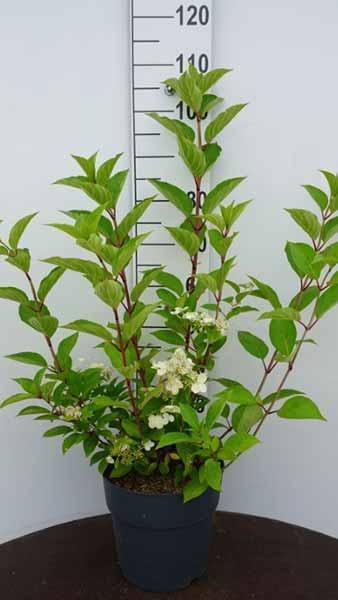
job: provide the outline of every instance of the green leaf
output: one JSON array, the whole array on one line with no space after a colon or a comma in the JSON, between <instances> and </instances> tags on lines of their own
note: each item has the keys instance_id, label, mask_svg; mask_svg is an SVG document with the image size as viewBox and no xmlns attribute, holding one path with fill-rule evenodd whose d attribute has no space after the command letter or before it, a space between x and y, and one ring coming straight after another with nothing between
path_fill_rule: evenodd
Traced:
<instances>
[{"instance_id":1,"label":"green leaf","mask_svg":"<svg viewBox=\"0 0 338 600\"><path fill-rule=\"evenodd\" d=\"M41 281L39 287L37 295L39 299L43 302L48 294L54 286L64 273L66 271L60 267L56 267Z\"/></svg>"},{"instance_id":2,"label":"green leaf","mask_svg":"<svg viewBox=\"0 0 338 600\"><path fill-rule=\"evenodd\" d=\"M246 331L238 331L238 338L241 344L245 350L253 356L258 358L263 359L268 355L269 349L265 342L256 336Z\"/></svg>"},{"instance_id":3,"label":"green leaf","mask_svg":"<svg viewBox=\"0 0 338 600\"><path fill-rule=\"evenodd\" d=\"M207 172L210 167L216 162L220 155L222 151L222 149L220 145L216 143L212 143L205 145L201 148L204 154L205 160L206 165L204 173Z\"/></svg>"},{"instance_id":4,"label":"green leaf","mask_svg":"<svg viewBox=\"0 0 338 600\"><path fill-rule=\"evenodd\" d=\"M90 460L90 465L93 465L97 463L107 456L107 454L105 450L101 450L93 454ZM107 466L108 466L107 462L106 465Z\"/></svg>"},{"instance_id":5,"label":"green leaf","mask_svg":"<svg viewBox=\"0 0 338 600\"><path fill-rule=\"evenodd\" d=\"M139 299L142 294L147 290L152 281L156 279L157 274L161 272L161 268L155 268L150 270L145 271L142 278L134 287L131 292L131 299L135 302Z\"/></svg>"},{"instance_id":6,"label":"green leaf","mask_svg":"<svg viewBox=\"0 0 338 600\"><path fill-rule=\"evenodd\" d=\"M223 101L224 99L213 94L205 94L203 97L200 113L204 116L208 111L210 111Z\"/></svg>"},{"instance_id":7,"label":"green leaf","mask_svg":"<svg viewBox=\"0 0 338 600\"><path fill-rule=\"evenodd\" d=\"M323 241L327 241L337 233L338 233L338 217L335 217L327 221L323 227L322 233L322 237Z\"/></svg>"},{"instance_id":8,"label":"green leaf","mask_svg":"<svg viewBox=\"0 0 338 600\"><path fill-rule=\"evenodd\" d=\"M272 311L263 313L258 319L271 319L277 320L300 321L300 315L299 311L291 307L286 307L282 308L278 308Z\"/></svg>"},{"instance_id":9,"label":"green leaf","mask_svg":"<svg viewBox=\"0 0 338 600\"><path fill-rule=\"evenodd\" d=\"M31 352L20 352L22 353L10 354L12 355L7 355L6 358L27 364L34 365L42 367L46 367L48 366L46 360L39 354Z\"/></svg>"},{"instance_id":10,"label":"green leaf","mask_svg":"<svg viewBox=\"0 0 338 600\"><path fill-rule=\"evenodd\" d=\"M277 293L268 285L264 283L253 277L250 277L251 281L255 284L262 297L267 300L271 304L273 308L277 308L281 307L281 304L278 297Z\"/></svg>"},{"instance_id":11,"label":"green leaf","mask_svg":"<svg viewBox=\"0 0 338 600\"><path fill-rule=\"evenodd\" d=\"M62 340L59 344L57 352L57 357L60 364L63 369L67 366L67 362L72 351L79 338L79 334L75 333Z\"/></svg>"},{"instance_id":12,"label":"green leaf","mask_svg":"<svg viewBox=\"0 0 338 600\"><path fill-rule=\"evenodd\" d=\"M151 333L151 335L155 336L156 338L169 344L182 346L185 342L183 338L177 333L168 329L169 330L163 329L159 330Z\"/></svg>"},{"instance_id":13,"label":"green leaf","mask_svg":"<svg viewBox=\"0 0 338 600\"><path fill-rule=\"evenodd\" d=\"M280 417L290 419L313 419L326 420L322 415L317 406L312 400L304 396L295 396L295 397L288 399L280 409L278 410L277 415Z\"/></svg>"},{"instance_id":14,"label":"green leaf","mask_svg":"<svg viewBox=\"0 0 338 600\"><path fill-rule=\"evenodd\" d=\"M124 323L122 330L124 340L127 341L132 337L137 334L147 319L150 314L154 312L154 310L159 306L158 302L145 307L129 320Z\"/></svg>"},{"instance_id":15,"label":"green leaf","mask_svg":"<svg viewBox=\"0 0 338 600\"><path fill-rule=\"evenodd\" d=\"M120 274L125 268L129 263L131 259L139 247L149 235L149 233L145 233L134 237L123 243L122 247L118 251L111 262L112 266L113 274L116 276Z\"/></svg>"},{"instance_id":16,"label":"green leaf","mask_svg":"<svg viewBox=\"0 0 338 600\"><path fill-rule=\"evenodd\" d=\"M20 270L26 273L29 271L30 267L30 253L28 249L19 249L15 251L15 255L10 256L6 259L9 264L11 264Z\"/></svg>"},{"instance_id":17,"label":"green leaf","mask_svg":"<svg viewBox=\"0 0 338 600\"><path fill-rule=\"evenodd\" d=\"M221 182L214 188L208 193L203 204L202 209L203 214L207 214L212 213L219 204L246 178L244 177L238 177L236 178L228 179Z\"/></svg>"},{"instance_id":18,"label":"green leaf","mask_svg":"<svg viewBox=\"0 0 338 600\"><path fill-rule=\"evenodd\" d=\"M171 432L169 433L163 434L157 446L157 449L176 444L185 443L192 443L192 439L191 438L188 434L180 432Z\"/></svg>"},{"instance_id":19,"label":"green leaf","mask_svg":"<svg viewBox=\"0 0 338 600\"><path fill-rule=\"evenodd\" d=\"M64 439L62 446L62 451L64 455L70 448L76 444L80 443L82 440L82 434L76 433L74 433L76 432L72 433Z\"/></svg>"},{"instance_id":20,"label":"green leaf","mask_svg":"<svg viewBox=\"0 0 338 600\"><path fill-rule=\"evenodd\" d=\"M84 274L87 279L94 285L95 285L106 278L106 274L104 270L100 266L95 263L91 261L75 258L70 258L52 257L44 260L43 262L59 266L64 269L68 269L74 271Z\"/></svg>"},{"instance_id":21,"label":"green leaf","mask_svg":"<svg viewBox=\"0 0 338 600\"><path fill-rule=\"evenodd\" d=\"M290 397L291 396L299 395L302 393L298 390L294 389L286 389L288 388L278 391L280 392L275 392L270 394L263 399L263 403L264 405L268 405L275 401Z\"/></svg>"},{"instance_id":22,"label":"green leaf","mask_svg":"<svg viewBox=\"0 0 338 600\"><path fill-rule=\"evenodd\" d=\"M211 404L208 408L207 414L205 419L205 423L208 430L210 430L214 425L215 424L222 413L226 404L226 398L224 398L220 397L213 402Z\"/></svg>"},{"instance_id":23,"label":"green leaf","mask_svg":"<svg viewBox=\"0 0 338 600\"><path fill-rule=\"evenodd\" d=\"M184 499L184 504L202 495L206 490L208 486L207 483L201 483L198 474L198 473L195 469L190 480L184 487L183 491Z\"/></svg>"},{"instance_id":24,"label":"green leaf","mask_svg":"<svg viewBox=\"0 0 338 600\"><path fill-rule=\"evenodd\" d=\"M331 285L338 284L338 271L336 271L331 278L328 283L330 284L328 285Z\"/></svg>"},{"instance_id":25,"label":"green leaf","mask_svg":"<svg viewBox=\"0 0 338 600\"><path fill-rule=\"evenodd\" d=\"M242 433L248 432L254 425L260 421L264 414L262 408L256 404L257 405L238 406L234 411L232 415L232 425L235 431Z\"/></svg>"},{"instance_id":26,"label":"green leaf","mask_svg":"<svg viewBox=\"0 0 338 600\"><path fill-rule=\"evenodd\" d=\"M31 399L35 396L33 396L29 393L18 393L9 397L0 404L0 409L15 403L23 401L29 399Z\"/></svg>"},{"instance_id":27,"label":"green leaf","mask_svg":"<svg viewBox=\"0 0 338 600\"><path fill-rule=\"evenodd\" d=\"M12 228L9 235L9 244L12 249L16 250L20 241L21 237L23 234L26 228L30 222L38 213L34 213L20 219Z\"/></svg>"},{"instance_id":28,"label":"green leaf","mask_svg":"<svg viewBox=\"0 0 338 600\"><path fill-rule=\"evenodd\" d=\"M315 257L314 261L314 265L320 265L326 264L331 267L335 267L338 262L338 241L329 246Z\"/></svg>"},{"instance_id":29,"label":"green leaf","mask_svg":"<svg viewBox=\"0 0 338 600\"><path fill-rule=\"evenodd\" d=\"M76 239L78 239L81 237L79 233L73 225L67 224L54 223L53 223L46 224L50 227L52 227L65 233Z\"/></svg>"},{"instance_id":30,"label":"green leaf","mask_svg":"<svg viewBox=\"0 0 338 600\"><path fill-rule=\"evenodd\" d=\"M256 437L245 432L238 432L233 435L226 440L224 444L224 448L232 450L235 453L242 453L248 450L259 443L259 441Z\"/></svg>"},{"instance_id":31,"label":"green leaf","mask_svg":"<svg viewBox=\"0 0 338 600\"><path fill-rule=\"evenodd\" d=\"M204 174L206 167L206 162L205 157L203 151L199 148L192 142L185 138L179 135L178 140L179 153L190 172L196 177L200 177Z\"/></svg>"},{"instance_id":32,"label":"green leaf","mask_svg":"<svg viewBox=\"0 0 338 600\"><path fill-rule=\"evenodd\" d=\"M189 197L186 192L176 186L166 182L154 179L149 179L149 182L170 202L179 210L186 216L190 216L192 212L193 206L193 202Z\"/></svg>"},{"instance_id":33,"label":"green leaf","mask_svg":"<svg viewBox=\"0 0 338 600\"><path fill-rule=\"evenodd\" d=\"M130 231L136 224L154 200L155 196L146 199L136 205L124 218L121 222L117 229L114 233L114 240L120 245L125 239L128 235Z\"/></svg>"},{"instance_id":34,"label":"green leaf","mask_svg":"<svg viewBox=\"0 0 338 600\"><path fill-rule=\"evenodd\" d=\"M221 68L217 68L209 71L202 75L204 76L200 79L199 86L202 92L205 93L209 89L216 84L218 80L224 76L232 71L232 69Z\"/></svg>"},{"instance_id":35,"label":"green leaf","mask_svg":"<svg viewBox=\"0 0 338 600\"><path fill-rule=\"evenodd\" d=\"M184 72L174 85L175 90L183 101L189 106L197 113L198 113L201 107L202 101L202 92L196 84L193 78L189 72Z\"/></svg>"},{"instance_id":36,"label":"green leaf","mask_svg":"<svg viewBox=\"0 0 338 600\"><path fill-rule=\"evenodd\" d=\"M319 294L319 290L316 286L312 286L301 292L296 295L292 300L290 304L293 308L302 311L313 302L315 298L317 298Z\"/></svg>"},{"instance_id":37,"label":"green leaf","mask_svg":"<svg viewBox=\"0 0 338 600\"><path fill-rule=\"evenodd\" d=\"M106 182L106 186L110 193L110 202L107 208L115 208L117 204L119 198L121 194L127 177L129 172L128 169L117 173L113 176Z\"/></svg>"},{"instance_id":38,"label":"green leaf","mask_svg":"<svg viewBox=\"0 0 338 600\"><path fill-rule=\"evenodd\" d=\"M318 238L321 228L320 224L316 215L310 211L302 209L286 209L286 210L297 224L314 240Z\"/></svg>"},{"instance_id":39,"label":"green leaf","mask_svg":"<svg viewBox=\"0 0 338 600\"><path fill-rule=\"evenodd\" d=\"M98 169L97 171L96 178L97 183L101 185L106 185L117 162L122 155L122 153L120 153L104 162Z\"/></svg>"},{"instance_id":40,"label":"green leaf","mask_svg":"<svg viewBox=\"0 0 338 600\"><path fill-rule=\"evenodd\" d=\"M214 120L210 122L205 131L205 138L206 142L211 142L234 118L247 104L240 104L229 107L217 116Z\"/></svg>"},{"instance_id":41,"label":"green leaf","mask_svg":"<svg viewBox=\"0 0 338 600\"><path fill-rule=\"evenodd\" d=\"M316 307L316 314L317 318L321 318L326 312L335 306L338 302L338 283L330 286L327 290L322 293L319 298Z\"/></svg>"},{"instance_id":42,"label":"green leaf","mask_svg":"<svg viewBox=\"0 0 338 600\"><path fill-rule=\"evenodd\" d=\"M321 269L312 264L316 254L313 248L307 244L303 243L299 243L287 242L285 250L289 263L292 268L300 277L309 276L312 278L318 278Z\"/></svg>"},{"instance_id":43,"label":"green leaf","mask_svg":"<svg viewBox=\"0 0 338 600\"><path fill-rule=\"evenodd\" d=\"M81 333L85 333L96 336L105 340L111 341L112 337L111 333L107 329L101 325L97 323L91 321L85 320L77 320L75 321L63 326L63 328L73 330Z\"/></svg>"},{"instance_id":44,"label":"green leaf","mask_svg":"<svg viewBox=\"0 0 338 600\"><path fill-rule=\"evenodd\" d=\"M95 436L91 436L89 435L83 442L83 446L84 452L86 457L89 457L94 451L98 444L97 438Z\"/></svg>"},{"instance_id":45,"label":"green leaf","mask_svg":"<svg viewBox=\"0 0 338 600\"><path fill-rule=\"evenodd\" d=\"M221 212L224 222L224 226L228 229L230 229L251 202L251 200L250 200L237 204L231 203L228 207L221 206Z\"/></svg>"},{"instance_id":46,"label":"green leaf","mask_svg":"<svg viewBox=\"0 0 338 600\"><path fill-rule=\"evenodd\" d=\"M100 205L109 206L109 208L112 204L112 197L110 191L105 187L101 185L94 183L88 182L84 182L81 184L81 188L85 193L86 195Z\"/></svg>"},{"instance_id":47,"label":"green leaf","mask_svg":"<svg viewBox=\"0 0 338 600\"><path fill-rule=\"evenodd\" d=\"M88 178L84 176L80 175L81 176L73 176L60 179L55 181L54 184L57 185L64 185L68 187L76 188L77 189L81 189L83 184L84 183L88 182Z\"/></svg>"},{"instance_id":48,"label":"green leaf","mask_svg":"<svg viewBox=\"0 0 338 600\"><path fill-rule=\"evenodd\" d=\"M200 424L196 411L188 404L181 404L180 406L181 410L181 414L184 421L194 430L195 430L199 429L200 425Z\"/></svg>"},{"instance_id":49,"label":"green leaf","mask_svg":"<svg viewBox=\"0 0 338 600\"><path fill-rule=\"evenodd\" d=\"M72 431L71 427L65 426L56 426L44 432L43 437L54 437L60 435L64 435Z\"/></svg>"},{"instance_id":50,"label":"green leaf","mask_svg":"<svg viewBox=\"0 0 338 600\"><path fill-rule=\"evenodd\" d=\"M71 155L72 157L79 165L85 173L89 179L91 181L95 181L95 166L97 154L97 152L87 158L76 155Z\"/></svg>"},{"instance_id":51,"label":"green leaf","mask_svg":"<svg viewBox=\"0 0 338 600\"><path fill-rule=\"evenodd\" d=\"M197 279L204 285L205 289L207 289L214 293L218 292L218 285L216 279L210 274L201 273L196 275Z\"/></svg>"},{"instance_id":52,"label":"green leaf","mask_svg":"<svg viewBox=\"0 0 338 600\"><path fill-rule=\"evenodd\" d=\"M326 194L320 189L312 185L303 185L304 188L310 195L316 203L320 209L321 211L325 211L326 208L328 203L328 198Z\"/></svg>"},{"instance_id":53,"label":"green leaf","mask_svg":"<svg viewBox=\"0 0 338 600\"><path fill-rule=\"evenodd\" d=\"M194 256L198 252L200 245L200 241L199 237L195 234L189 231L179 228L169 227L165 227L169 232L177 243L188 253L190 257Z\"/></svg>"},{"instance_id":54,"label":"green leaf","mask_svg":"<svg viewBox=\"0 0 338 600\"><path fill-rule=\"evenodd\" d=\"M29 324L37 331L51 338L56 332L59 325L58 319L49 315L44 316L38 316L35 318L29 319Z\"/></svg>"},{"instance_id":55,"label":"green leaf","mask_svg":"<svg viewBox=\"0 0 338 600\"><path fill-rule=\"evenodd\" d=\"M22 378L15 378L15 380L22 388L26 393L32 394L32 397L36 396L39 392L39 387L34 381L34 380L28 378L24 378L20 377Z\"/></svg>"},{"instance_id":56,"label":"green leaf","mask_svg":"<svg viewBox=\"0 0 338 600\"><path fill-rule=\"evenodd\" d=\"M123 428L130 437L139 439L140 437L141 439L141 435L134 420L128 419L123 419L122 422L122 426Z\"/></svg>"},{"instance_id":57,"label":"green leaf","mask_svg":"<svg viewBox=\"0 0 338 600\"><path fill-rule=\"evenodd\" d=\"M0 298L3 299L9 300L20 303L24 303L28 301L28 298L26 294L21 290L17 288L13 287L0 287Z\"/></svg>"},{"instance_id":58,"label":"green leaf","mask_svg":"<svg viewBox=\"0 0 338 600\"><path fill-rule=\"evenodd\" d=\"M43 407L39 406L28 406L21 410L17 415L18 416L36 415L45 414L51 414L51 411Z\"/></svg>"},{"instance_id":59,"label":"green leaf","mask_svg":"<svg viewBox=\"0 0 338 600\"><path fill-rule=\"evenodd\" d=\"M174 292L180 297L184 292L184 288L182 283L180 279L173 274L161 271L158 271L156 274L154 279L161 285L168 288Z\"/></svg>"},{"instance_id":60,"label":"green leaf","mask_svg":"<svg viewBox=\"0 0 338 600\"><path fill-rule=\"evenodd\" d=\"M221 257L225 257L228 251L236 236L236 234L229 236L224 237L218 230L214 229L208 229L208 233L211 245Z\"/></svg>"},{"instance_id":61,"label":"green leaf","mask_svg":"<svg viewBox=\"0 0 338 600\"><path fill-rule=\"evenodd\" d=\"M95 288L95 294L106 304L116 310L124 296L124 293L121 285L115 281L111 280L105 280L97 285Z\"/></svg>"},{"instance_id":62,"label":"green leaf","mask_svg":"<svg viewBox=\"0 0 338 600\"><path fill-rule=\"evenodd\" d=\"M195 138L195 133L193 129L181 121L176 119L170 119L166 117L161 116L156 113L152 112L153 113L148 113L148 116L155 120L168 130L178 136L182 136L193 142Z\"/></svg>"},{"instance_id":63,"label":"green leaf","mask_svg":"<svg viewBox=\"0 0 338 600\"><path fill-rule=\"evenodd\" d=\"M119 370L123 367L123 363L121 353L116 347L111 344L105 343L103 346L104 351L110 360L113 367L114 367L118 370Z\"/></svg>"},{"instance_id":64,"label":"green leaf","mask_svg":"<svg viewBox=\"0 0 338 600\"><path fill-rule=\"evenodd\" d=\"M335 174L325 170L320 170L320 171L324 176L326 180L329 185L331 196L335 197L338 193L338 175Z\"/></svg>"},{"instance_id":65,"label":"green leaf","mask_svg":"<svg viewBox=\"0 0 338 600\"><path fill-rule=\"evenodd\" d=\"M177 299L177 297L172 293L168 290L164 289L159 289L155 291L160 300L166 304L172 307L176 307Z\"/></svg>"},{"instance_id":66,"label":"green leaf","mask_svg":"<svg viewBox=\"0 0 338 600\"><path fill-rule=\"evenodd\" d=\"M221 467L220 462L214 459L210 458L205 463L205 474L208 485L212 488L217 491L221 491L222 479L222 471Z\"/></svg>"},{"instance_id":67,"label":"green leaf","mask_svg":"<svg viewBox=\"0 0 338 600\"><path fill-rule=\"evenodd\" d=\"M240 384L236 384L228 389L217 394L218 398L223 399L227 403L233 403L243 405L251 405L256 404L256 399L254 395L246 388Z\"/></svg>"},{"instance_id":68,"label":"green leaf","mask_svg":"<svg viewBox=\"0 0 338 600\"><path fill-rule=\"evenodd\" d=\"M275 320L273 319L270 324L269 333L271 341L275 349L279 352L284 356L289 356L293 350L296 342L297 336L297 332L296 327L293 321L283 320Z\"/></svg>"}]
</instances>

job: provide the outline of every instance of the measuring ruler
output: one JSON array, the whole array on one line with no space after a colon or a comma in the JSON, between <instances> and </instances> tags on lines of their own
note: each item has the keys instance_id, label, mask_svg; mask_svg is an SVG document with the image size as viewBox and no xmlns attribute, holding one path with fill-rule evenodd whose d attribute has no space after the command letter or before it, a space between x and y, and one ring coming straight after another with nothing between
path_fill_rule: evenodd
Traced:
<instances>
[{"instance_id":1,"label":"measuring ruler","mask_svg":"<svg viewBox=\"0 0 338 600\"><path fill-rule=\"evenodd\" d=\"M170 94L162 82L169 77L178 77L187 67L189 60L203 73L211 68L212 16L212 0L195 3L179 0L130 0L131 58L131 99L133 200L135 205L146 197L153 196L156 192L147 179L156 178L172 183L194 195L193 178L177 155L177 143L174 135L168 132L146 114L155 111L161 115L183 120L194 127L194 116L190 110L183 106L178 97ZM166 200L158 196L136 227L136 235L152 231L137 252L134 271L134 282L138 281L145 270L164 265L168 271L179 277L184 285L190 270L190 261L180 248L176 247L175 243L163 226L178 226L184 217L179 211ZM207 245L201 256L202 270L209 271L209 253ZM208 178L204 177L204 192L208 187ZM149 300L154 298L150 291Z\"/></svg>"}]
</instances>

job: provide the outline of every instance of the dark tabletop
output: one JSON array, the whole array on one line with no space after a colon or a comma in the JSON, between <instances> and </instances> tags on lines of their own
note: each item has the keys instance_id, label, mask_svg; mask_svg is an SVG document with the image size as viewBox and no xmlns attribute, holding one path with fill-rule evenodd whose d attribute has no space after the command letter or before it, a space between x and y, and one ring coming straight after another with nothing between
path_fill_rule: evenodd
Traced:
<instances>
[{"instance_id":1,"label":"dark tabletop","mask_svg":"<svg viewBox=\"0 0 338 600\"><path fill-rule=\"evenodd\" d=\"M18 539L0 546L0 599L5 600L216 600L338 600L338 540L298 527L267 519L230 513L217 513L215 520L215 534L210 556L208 574L185 590L172 594L145 593L131 585L121 576L116 559L110 516L94 517L50 528Z\"/></svg>"}]
</instances>

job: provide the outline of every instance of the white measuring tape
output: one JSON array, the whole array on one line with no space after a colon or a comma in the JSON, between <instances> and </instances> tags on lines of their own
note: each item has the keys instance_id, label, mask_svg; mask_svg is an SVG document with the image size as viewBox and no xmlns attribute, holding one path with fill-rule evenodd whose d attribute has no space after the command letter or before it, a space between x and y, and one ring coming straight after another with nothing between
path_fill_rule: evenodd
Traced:
<instances>
[{"instance_id":1,"label":"white measuring tape","mask_svg":"<svg viewBox=\"0 0 338 600\"><path fill-rule=\"evenodd\" d=\"M178 76L187 66L188 61L192 61L200 71L205 72L211 68L212 14L212 0L193 3L188 1L176 0L130 0L131 44L131 57L132 163L134 203L155 194L154 188L146 181L150 178L158 178L172 183L185 190L193 196L194 185L192 177L177 156L177 145L175 137L145 114L151 112L192 123L194 116L175 95L170 95L161 81ZM173 241L162 225L178 226L180 216L176 208L163 198L158 197L137 225L137 234L153 232L137 252L135 267L135 282L139 279L143 271L165 264L168 271L181 278L183 285L189 271L190 263ZM202 269L209 271L209 253L207 244L205 250L201 255ZM208 180L207 176L204 180L207 190Z\"/></svg>"}]
</instances>

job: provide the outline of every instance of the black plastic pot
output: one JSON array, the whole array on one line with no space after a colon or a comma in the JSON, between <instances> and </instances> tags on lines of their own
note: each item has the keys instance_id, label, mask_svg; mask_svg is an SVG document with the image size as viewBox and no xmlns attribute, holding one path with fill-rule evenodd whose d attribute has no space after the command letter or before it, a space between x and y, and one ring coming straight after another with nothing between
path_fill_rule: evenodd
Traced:
<instances>
[{"instance_id":1,"label":"black plastic pot","mask_svg":"<svg viewBox=\"0 0 338 600\"><path fill-rule=\"evenodd\" d=\"M145 591L170 592L187 587L193 580L202 576L207 568L209 544L212 531L213 515L219 500L219 493L209 488L203 495L185 504L181 494L147 494L128 490L120 487L104 476L104 486L107 505L112 515L118 558L122 572L129 581Z\"/></svg>"}]
</instances>

